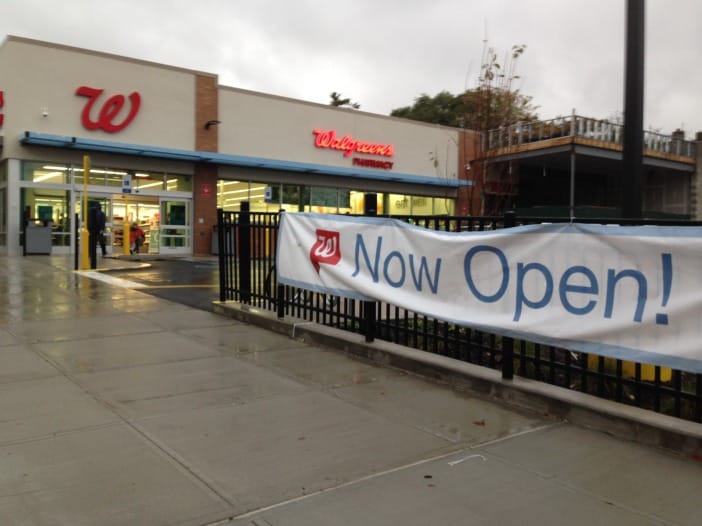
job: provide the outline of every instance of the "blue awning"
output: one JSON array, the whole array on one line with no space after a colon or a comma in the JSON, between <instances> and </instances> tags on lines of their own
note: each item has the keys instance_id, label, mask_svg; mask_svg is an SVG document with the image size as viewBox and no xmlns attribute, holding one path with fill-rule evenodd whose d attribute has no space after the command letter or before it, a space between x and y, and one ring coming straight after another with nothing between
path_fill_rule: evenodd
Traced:
<instances>
[{"instance_id":1,"label":"blue awning","mask_svg":"<svg viewBox=\"0 0 702 526\"><path fill-rule=\"evenodd\" d=\"M18 138L22 144L29 145L64 148L90 152L99 152L202 163L208 163L225 166L245 167L290 172L320 174L370 180L448 188L454 189L474 185L473 181L449 179L351 167L346 168L315 164L202 151L176 149L145 145L140 145L26 131Z\"/></svg>"}]
</instances>

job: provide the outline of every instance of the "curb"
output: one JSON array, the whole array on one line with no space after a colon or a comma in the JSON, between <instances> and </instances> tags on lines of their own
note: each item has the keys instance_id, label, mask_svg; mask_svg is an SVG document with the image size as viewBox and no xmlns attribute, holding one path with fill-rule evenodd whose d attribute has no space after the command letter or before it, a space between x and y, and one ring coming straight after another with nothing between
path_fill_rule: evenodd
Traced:
<instances>
[{"instance_id":1,"label":"curb","mask_svg":"<svg viewBox=\"0 0 702 526\"><path fill-rule=\"evenodd\" d=\"M271 330L302 342L330 347L382 366L401 369L447 384L455 389L472 391L515 407L564 420L580 426L599 431L627 440L687 455L696 460L702 460L702 424L599 398L587 394L516 376L511 380L503 380L499 371L379 340L369 343L360 335L293 318L278 319L274 313L236 302L215 301L212 305L215 313Z\"/></svg>"}]
</instances>

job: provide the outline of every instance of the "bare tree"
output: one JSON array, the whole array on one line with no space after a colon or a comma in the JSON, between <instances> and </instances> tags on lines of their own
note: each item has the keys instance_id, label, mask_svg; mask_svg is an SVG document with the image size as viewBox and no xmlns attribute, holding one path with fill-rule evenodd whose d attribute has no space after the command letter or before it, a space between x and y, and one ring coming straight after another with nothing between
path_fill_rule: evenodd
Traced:
<instances>
[{"instance_id":1,"label":"bare tree","mask_svg":"<svg viewBox=\"0 0 702 526\"><path fill-rule=\"evenodd\" d=\"M331 99L330 104L332 106L339 107L348 106L354 109L360 109L360 104L356 102L351 102L351 98L342 98L341 94L334 91L330 95Z\"/></svg>"}]
</instances>

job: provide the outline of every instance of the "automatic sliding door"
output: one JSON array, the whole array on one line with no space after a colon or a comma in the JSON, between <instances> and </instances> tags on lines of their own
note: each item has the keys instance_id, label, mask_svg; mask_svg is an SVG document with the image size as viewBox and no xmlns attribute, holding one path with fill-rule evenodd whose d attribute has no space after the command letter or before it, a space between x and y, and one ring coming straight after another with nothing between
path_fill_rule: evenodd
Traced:
<instances>
[{"instance_id":1,"label":"automatic sliding door","mask_svg":"<svg viewBox=\"0 0 702 526\"><path fill-rule=\"evenodd\" d=\"M132 235L128 240L124 238L125 225L129 225L131 235L131 229L137 226L144 232L144 240L139 244L138 253L158 253L158 243L153 243L154 232L158 233L159 225L160 204L157 197L121 194L113 196L112 230L114 249L119 254L129 254L132 241ZM110 217L108 214L108 222Z\"/></svg>"},{"instance_id":2,"label":"automatic sliding door","mask_svg":"<svg viewBox=\"0 0 702 526\"><path fill-rule=\"evenodd\" d=\"M189 254L192 252L191 243L191 222L190 201L180 200L172 200L161 198L161 205L160 254Z\"/></svg>"}]
</instances>

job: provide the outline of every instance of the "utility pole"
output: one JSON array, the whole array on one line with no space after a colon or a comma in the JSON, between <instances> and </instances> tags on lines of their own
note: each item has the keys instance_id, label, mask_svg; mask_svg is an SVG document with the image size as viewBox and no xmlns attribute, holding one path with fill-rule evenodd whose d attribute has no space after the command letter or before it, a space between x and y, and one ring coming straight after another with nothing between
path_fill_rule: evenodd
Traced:
<instances>
[{"instance_id":1,"label":"utility pole","mask_svg":"<svg viewBox=\"0 0 702 526\"><path fill-rule=\"evenodd\" d=\"M644 0L627 0L626 25L626 44L624 110L623 169L622 192L622 218L640 219L642 215L643 144L644 70Z\"/></svg>"}]
</instances>

